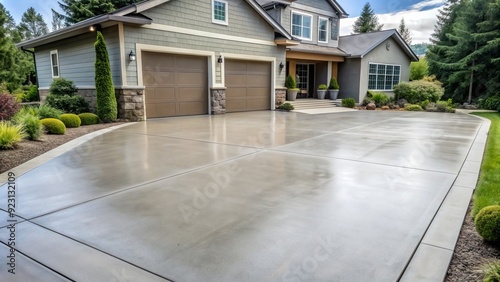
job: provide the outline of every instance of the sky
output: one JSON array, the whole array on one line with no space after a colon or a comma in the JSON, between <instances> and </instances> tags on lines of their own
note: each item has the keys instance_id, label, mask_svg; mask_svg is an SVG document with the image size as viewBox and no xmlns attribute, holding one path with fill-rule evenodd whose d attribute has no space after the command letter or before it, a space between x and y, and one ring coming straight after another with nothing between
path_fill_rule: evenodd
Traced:
<instances>
[{"instance_id":1,"label":"sky","mask_svg":"<svg viewBox=\"0 0 500 282\"><path fill-rule=\"evenodd\" d=\"M369 2L377 15L380 23L384 24L383 29L397 28L402 18L404 18L406 24L410 31L413 40L413 44L418 43L429 42L429 38L433 30L436 20L437 11L443 4L443 0L370 0ZM50 30L52 18L51 8L60 11L57 0L0 0L0 1L12 15L18 24L21 19L22 15L29 7L33 7L39 13L43 16ZM341 35L347 35L351 34L352 26L362 9L367 0L336 0L344 9L349 14L349 18L341 19Z\"/></svg>"}]
</instances>

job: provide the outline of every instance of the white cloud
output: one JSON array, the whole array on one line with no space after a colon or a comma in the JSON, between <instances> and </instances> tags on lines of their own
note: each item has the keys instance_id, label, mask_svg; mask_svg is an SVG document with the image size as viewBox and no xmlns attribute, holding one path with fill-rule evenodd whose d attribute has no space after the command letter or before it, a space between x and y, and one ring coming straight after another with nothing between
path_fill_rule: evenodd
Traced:
<instances>
[{"instance_id":1,"label":"white cloud","mask_svg":"<svg viewBox=\"0 0 500 282\"><path fill-rule=\"evenodd\" d=\"M430 37L433 32L437 19L436 15L441 7L438 7L427 10L421 11L424 7L431 7L443 4L442 0L426 0L413 5L406 10L394 13L378 14L379 22L380 23L384 24L383 29L389 29L398 28L401 20L404 16L405 23L411 34L413 44L417 43L428 42ZM340 31L341 35L347 35L351 34L353 25L357 18L342 19L340 22Z\"/></svg>"}]
</instances>

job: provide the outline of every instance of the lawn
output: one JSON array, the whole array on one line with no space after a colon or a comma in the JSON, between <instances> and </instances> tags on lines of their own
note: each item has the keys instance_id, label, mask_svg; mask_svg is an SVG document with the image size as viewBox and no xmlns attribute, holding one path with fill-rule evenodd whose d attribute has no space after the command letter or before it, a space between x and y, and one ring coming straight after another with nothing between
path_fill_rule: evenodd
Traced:
<instances>
[{"instance_id":1,"label":"lawn","mask_svg":"<svg viewBox=\"0 0 500 282\"><path fill-rule=\"evenodd\" d=\"M484 207L491 205L500 205L500 113L475 113L475 115L490 119L491 121L491 125L483 159L480 176L474 196L472 215L474 216Z\"/></svg>"}]
</instances>

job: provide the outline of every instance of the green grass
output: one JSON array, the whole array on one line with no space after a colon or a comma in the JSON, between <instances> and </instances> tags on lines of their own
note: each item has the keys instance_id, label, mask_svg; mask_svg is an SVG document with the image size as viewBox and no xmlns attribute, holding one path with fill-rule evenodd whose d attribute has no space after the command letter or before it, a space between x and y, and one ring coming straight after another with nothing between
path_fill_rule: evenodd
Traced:
<instances>
[{"instance_id":1,"label":"green grass","mask_svg":"<svg viewBox=\"0 0 500 282\"><path fill-rule=\"evenodd\" d=\"M480 177L475 191L472 214L474 216L483 208L490 205L500 205L500 113L475 113L475 115L490 119L491 121L491 125L485 150L481 167Z\"/></svg>"}]
</instances>

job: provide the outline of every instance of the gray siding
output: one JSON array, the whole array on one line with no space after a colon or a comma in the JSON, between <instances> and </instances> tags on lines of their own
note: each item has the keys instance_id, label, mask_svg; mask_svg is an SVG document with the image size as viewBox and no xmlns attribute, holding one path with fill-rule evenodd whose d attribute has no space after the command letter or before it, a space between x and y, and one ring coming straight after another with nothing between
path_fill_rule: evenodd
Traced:
<instances>
[{"instance_id":1,"label":"gray siding","mask_svg":"<svg viewBox=\"0 0 500 282\"><path fill-rule=\"evenodd\" d=\"M60 68L60 76L72 80L77 87L94 87L94 66L95 58L94 43L96 39L96 33L89 32L84 34L35 48L39 87L44 88L49 87L53 80L51 71L50 52L57 49ZM121 85L119 44L117 27L113 27L103 30L103 34L106 42L110 59L111 69L113 80L115 85Z\"/></svg>"},{"instance_id":2,"label":"gray siding","mask_svg":"<svg viewBox=\"0 0 500 282\"><path fill-rule=\"evenodd\" d=\"M410 58L406 54L395 41L391 38L389 38L365 56L362 61L361 70L361 76L360 91L359 96L362 100L366 94L368 90L368 81L369 63L381 63L390 64L401 65L401 74L400 81L408 81L410 73ZM391 43L391 47L389 51L386 49L386 45L387 41ZM380 91L390 95L394 95L393 91Z\"/></svg>"},{"instance_id":3,"label":"gray siding","mask_svg":"<svg viewBox=\"0 0 500 282\"><path fill-rule=\"evenodd\" d=\"M305 5L315 8L327 11L332 11L334 10L332 6L325 0L298 0L293 3L295 3Z\"/></svg>"},{"instance_id":4,"label":"gray siding","mask_svg":"<svg viewBox=\"0 0 500 282\"><path fill-rule=\"evenodd\" d=\"M346 59L346 61L339 64L338 81L340 87L339 96L340 99L350 98L354 98L356 102L361 102L360 97L360 84L361 82L360 77L361 63L361 59Z\"/></svg>"}]
</instances>

